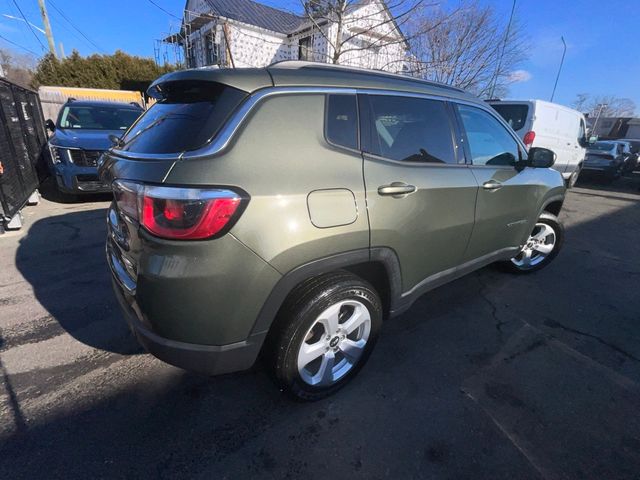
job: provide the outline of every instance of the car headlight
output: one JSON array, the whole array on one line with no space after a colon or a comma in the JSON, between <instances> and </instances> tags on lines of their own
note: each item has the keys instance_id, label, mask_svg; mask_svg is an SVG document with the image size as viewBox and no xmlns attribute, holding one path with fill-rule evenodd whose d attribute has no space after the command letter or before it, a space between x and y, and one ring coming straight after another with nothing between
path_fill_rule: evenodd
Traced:
<instances>
[{"instance_id":1,"label":"car headlight","mask_svg":"<svg viewBox=\"0 0 640 480\"><path fill-rule=\"evenodd\" d=\"M49 145L49 149L51 154L51 157L53 164L58 164L66 162L69 158L67 152L67 150L53 145Z\"/></svg>"}]
</instances>

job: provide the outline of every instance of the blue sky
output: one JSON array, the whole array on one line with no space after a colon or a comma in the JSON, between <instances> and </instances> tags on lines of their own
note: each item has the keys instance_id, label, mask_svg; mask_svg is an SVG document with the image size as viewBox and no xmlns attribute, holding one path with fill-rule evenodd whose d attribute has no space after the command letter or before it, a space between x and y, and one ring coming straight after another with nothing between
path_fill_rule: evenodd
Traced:
<instances>
[{"instance_id":1,"label":"blue sky","mask_svg":"<svg viewBox=\"0 0 640 480\"><path fill-rule=\"evenodd\" d=\"M560 36L564 35L568 45L564 66L554 101L570 104L577 93L608 94L631 98L640 110L640 0L583 0L576 2L557 0L517 0L517 14L530 40L530 58L519 67L529 73L529 80L512 85L509 97L549 99L562 52ZM102 51L110 53L117 49L138 55L154 57L154 40L178 28L179 21L155 6L147 0L46 0L56 43L63 42L67 54L74 48L84 55ZM42 53L42 47L23 22L8 18L2 15L20 16L13 0L0 0L0 35L37 53ZM42 29L37 0L15 0L29 21ZM152 0L179 18L185 4L184 0ZM493 4L506 23L511 7L511 0L480 0ZM291 10L299 10L299 2L295 0L261 0L266 4ZM59 10L94 43L86 40L62 17ZM46 46L45 37L34 29L41 42ZM0 46L14 48L5 41L0 38Z\"/></svg>"}]
</instances>

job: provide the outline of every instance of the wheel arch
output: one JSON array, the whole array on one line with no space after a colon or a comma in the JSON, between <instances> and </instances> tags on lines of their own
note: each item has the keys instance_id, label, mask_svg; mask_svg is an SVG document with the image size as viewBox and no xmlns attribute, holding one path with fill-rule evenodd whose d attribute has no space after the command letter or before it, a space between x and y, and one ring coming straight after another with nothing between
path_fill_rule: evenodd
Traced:
<instances>
[{"instance_id":1,"label":"wheel arch","mask_svg":"<svg viewBox=\"0 0 640 480\"><path fill-rule=\"evenodd\" d=\"M565 199L564 195L557 195L546 199L540 211L540 214L545 213L549 213L557 217L560 213Z\"/></svg>"},{"instance_id":2,"label":"wheel arch","mask_svg":"<svg viewBox=\"0 0 640 480\"><path fill-rule=\"evenodd\" d=\"M372 284L382 299L385 316L394 309L401 295L401 281L399 260L395 252L391 248L379 247L378 248L354 250L333 255L304 264L291 270L282 277L271 291L258 316L252 330L251 335L259 334L268 332L274 321L280 309L291 292L304 281L317 276L339 270L346 270L362 278Z\"/></svg>"}]
</instances>

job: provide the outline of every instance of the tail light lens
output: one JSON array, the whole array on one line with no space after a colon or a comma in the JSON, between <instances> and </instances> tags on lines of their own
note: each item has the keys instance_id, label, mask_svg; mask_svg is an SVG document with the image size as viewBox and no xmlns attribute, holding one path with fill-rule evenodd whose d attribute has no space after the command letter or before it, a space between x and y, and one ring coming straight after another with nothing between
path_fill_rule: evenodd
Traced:
<instances>
[{"instance_id":1,"label":"tail light lens","mask_svg":"<svg viewBox=\"0 0 640 480\"><path fill-rule=\"evenodd\" d=\"M196 240L214 237L233 224L241 212L242 197L236 192L225 189L203 189L144 185L133 182L116 180L113 185L115 199L119 210L124 214L138 221L142 227L152 234L162 238L177 240Z\"/></svg>"},{"instance_id":2,"label":"tail light lens","mask_svg":"<svg viewBox=\"0 0 640 480\"><path fill-rule=\"evenodd\" d=\"M535 135L536 135L534 131L530 131L525 134L525 135L523 139L523 142L527 148L531 147L535 139Z\"/></svg>"}]
</instances>

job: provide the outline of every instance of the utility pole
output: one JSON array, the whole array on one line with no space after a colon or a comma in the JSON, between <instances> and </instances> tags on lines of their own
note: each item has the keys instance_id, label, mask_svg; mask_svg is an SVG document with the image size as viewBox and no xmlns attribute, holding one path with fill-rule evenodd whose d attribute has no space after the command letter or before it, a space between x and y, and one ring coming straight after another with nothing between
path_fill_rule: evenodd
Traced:
<instances>
[{"instance_id":1,"label":"utility pole","mask_svg":"<svg viewBox=\"0 0 640 480\"><path fill-rule=\"evenodd\" d=\"M54 39L53 38L51 27L49 20L48 15L45 4L45 0L38 0L39 5L47 38L50 52L56 57L57 57Z\"/></svg>"},{"instance_id":2,"label":"utility pole","mask_svg":"<svg viewBox=\"0 0 640 480\"><path fill-rule=\"evenodd\" d=\"M506 46L508 41L514 15L517 0L513 0L512 7L504 39L500 53L497 61L496 68L493 78L493 84L492 82L489 98L493 98L499 75Z\"/></svg>"},{"instance_id":3,"label":"utility pole","mask_svg":"<svg viewBox=\"0 0 640 480\"><path fill-rule=\"evenodd\" d=\"M552 102L554 101L553 100L558 82L562 68L566 52L567 46L563 36L561 36L561 38L563 45L563 52L562 56L555 82L550 100Z\"/></svg>"}]
</instances>

